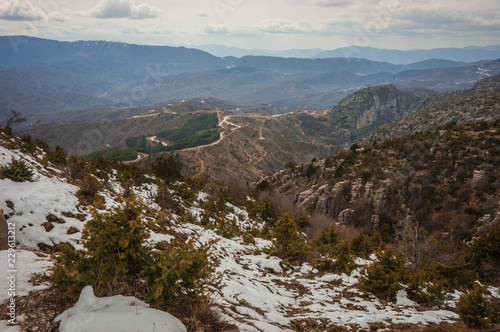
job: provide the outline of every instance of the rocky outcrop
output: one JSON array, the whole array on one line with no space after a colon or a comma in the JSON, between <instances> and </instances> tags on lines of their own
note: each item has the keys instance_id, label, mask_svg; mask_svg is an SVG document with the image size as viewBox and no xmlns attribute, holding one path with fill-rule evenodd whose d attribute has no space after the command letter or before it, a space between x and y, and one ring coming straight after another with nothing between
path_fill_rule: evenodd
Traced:
<instances>
[{"instance_id":1,"label":"rocky outcrop","mask_svg":"<svg viewBox=\"0 0 500 332\"><path fill-rule=\"evenodd\" d=\"M357 136L365 132L365 128L374 129L385 124L399 119L408 114L412 106L431 94L433 92L420 90L401 90L392 85L383 85L368 88L357 92L347 97L338 104L332 111L333 118L343 122L343 127L348 128L352 135Z\"/></svg>"}]
</instances>

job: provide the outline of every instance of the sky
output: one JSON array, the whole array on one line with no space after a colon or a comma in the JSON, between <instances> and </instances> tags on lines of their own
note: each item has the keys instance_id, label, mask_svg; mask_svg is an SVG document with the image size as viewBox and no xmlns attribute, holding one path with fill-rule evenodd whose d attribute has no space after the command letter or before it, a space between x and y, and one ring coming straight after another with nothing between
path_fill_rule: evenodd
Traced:
<instances>
[{"instance_id":1,"label":"sky","mask_svg":"<svg viewBox=\"0 0 500 332\"><path fill-rule=\"evenodd\" d=\"M265 49L272 50L321 48L327 50L353 45L405 50L410 49L427 49L443 47L454 47L500 45L500 0L263 0L24 0L0 0L0 35L23 35L67 41L84 40L105 40L154 45L183 45L190 46L214 44L250 49Z\"/></svg>"}]
</instances>

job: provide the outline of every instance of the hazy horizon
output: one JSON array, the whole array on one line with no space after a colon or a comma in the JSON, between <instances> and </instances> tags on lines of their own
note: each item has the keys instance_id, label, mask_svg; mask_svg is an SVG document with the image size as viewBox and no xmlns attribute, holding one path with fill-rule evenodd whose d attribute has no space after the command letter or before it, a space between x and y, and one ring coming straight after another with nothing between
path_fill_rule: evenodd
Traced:
<instances>
[{"instance_id":1,"label":"hazy horizon","mask_svg":"<svg viewBox=\"0 0 500 332\"><path fill-rule=\"evenodd\" d=\"M429 0L406 2L399 0L366 0L353 2L345 0L276 0L272 2L257 0L251 2L243 0L192 0L188 1L174 0L166 2L159 0L91 0L83 2L64 0L8 0L0 6L0 35L24 35L65 41L86 40L105 40L147 45L176 45L203 46L213 44L246 49L277 50L321 48L326 51L353 45L388 49L403 50L496 45L500 44L498 33L500 29L500 4L494 0L480 0L473 3L460 0L448 0L437 3Z\"/></svg>"}]
</instances>

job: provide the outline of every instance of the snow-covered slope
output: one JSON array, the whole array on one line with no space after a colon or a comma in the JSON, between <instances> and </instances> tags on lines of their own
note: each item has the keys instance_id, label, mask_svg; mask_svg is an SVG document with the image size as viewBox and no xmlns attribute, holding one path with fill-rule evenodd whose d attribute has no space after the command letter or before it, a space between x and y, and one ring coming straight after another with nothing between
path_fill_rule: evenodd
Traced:
<instances>
[{"instance_id":1,"label":"snow-covered slope","mask_svg":"<svg viewBox=\"0 0 500 332\"><path fill-rule=\"evenodd\" d=\"M243 331L288 331L309 326L324 327L339 325L355 329L368 329L371 323L395 324L402 323L426 325L431 323L454 322L459 318L453 311L443 309L423 310L407 298L405 291L399 291L397 304L383 304L374 297L364 296L357 288L359 269L354 270L350 275L316 274L312 267L306 263L300 266L288 267L278 258L261 254L262 250L272 245L271 241L256 238L254 244L246 244L242 237L224 238L215 231L202 227L203 203L208 194L200 192L189 203L185 203L176 189L177 184L171 188L172 200L179 202L180 208L188 212L192 217L188 222L171 211L166 214L169 222L151 232L150 241L154 244L164 241L169 242L180 234L195 239L200 245L214 241L212 252L213 258L218 264L216 271L222 275L222 288L214 295L214 299L224 317ZM88 208L80 205L77 195L78 187L68 183L62 172L43 160L43 155L40 151L38 158L6 147L9 142L4 141L0 149L0 166L9 163L12 158L20 158L26 161L34 172L33 182L18 183L7 179L0 179L0 208L4 210L9 222L15 222L18 248L34 250L39 244L50 245L66 242L76 247L85 223L91 218ZM21 295L26 295L28 290L26 282L34 272L44 272L50 265L46 258L41 258L29 251L19 251L18 256L18 269L23 278ZM236 223L242 229L261 226L244 209L227 203L228 213L223 217L226 222ZM99 193L105 200L104 206L108 208L120 204L117 195L125 190L116 178L111 178L107 186ZM134 194L143 200L153 212L160 213L161 209L152 199L158 188L154 183L133 187ZM115 311L109 308L96 314L102 319L121 320L122 310ZM0 290L6 288L6 278L1 277ZM358 259L358 265L370 264L370 261ZM82 297L89 299L92 294L88 290ZM79 317L78 325L85 321L84 317ZM0 265L3 274L7 267ZM92 329L91 325L80 328ZM63 320L65 325L73 322ZM456 295L450 306L457 300ZM5 261L5 251L1 259ZM53 227L46 226L48 221Z\"/></svg>"}]
</instances>

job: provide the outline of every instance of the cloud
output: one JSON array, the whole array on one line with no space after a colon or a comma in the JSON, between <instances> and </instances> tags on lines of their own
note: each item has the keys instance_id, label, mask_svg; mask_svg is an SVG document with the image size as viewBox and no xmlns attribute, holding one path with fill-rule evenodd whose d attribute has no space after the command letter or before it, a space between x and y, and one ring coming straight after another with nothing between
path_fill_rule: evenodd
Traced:
<instances>
[{"instance_id":1,"label":"cloud","mask_svg":"<svg viewBox=\"0 0 500 332\"><path fill-rule=\"evenodd\" d=\"M350 0L316 0L312 2L315 5L325 7L341 7L352 4L352 1Z\"/></svg>"},{"instance_id":2,"label":"cloud","mask_svg":"<svg viewBox=\"0 0 500 332\"><path fill-rule=\"evenodd\" d=\"M454 31L489 30L493 27L498 27L499 21L496 17L484 12L484 16L479 13L471 13L467 11L451 11L442 9L425 11L424 10L402 11L397 17L401 22L402 24L407 26L407 29L418 30Z\"/></svg>"},{"instance_id":3,"label":"cloud","mask_svg":"<svg viewBox=\"0 0 500 332\"><path fill-rule=\"evenodd\" d=\"M298 20L294 22L282 20L273 20L267 19L259 24L259 28L262 32L271 33L311 33L315 31L309 21L305 20Z\"/></svg>"},{"instance_id":4,"label":"cloud","mask_svg":"<svg viewBox=\"0 0 500 332\"><path fill-rule=\"evenodd\" d=\"M90 10L90 14L95 17L100 18L124 18L141 19L154 18L159 16L160 12L158 8L145 3L137 5L134 1L130 0L102 0L97 6Z\"/></svg>"},{"instance_id":5,"label":"cloud","mask_svg":"<svg viewBox=\"0 0 500 332\"><path fill-rule=\"evenodd\" d=\"M6 20L17 21L37 21L45 19L46 15L41 9L33 6L30 1L26 0L7 0L6 3L0 5L0 19Z\"/></svg>"},{"instance_id":6,"label":"cloud","mask_svg":"<svg viewBox=\"0 0 500 332\"><path fill-rule=\"evenodd\" d=\"M206 11L202 10L200 11L198 11L197 14L198 17L208 17L208 13Z\"/></svg>"},{"instance_id":7,"label":"cloud","mask_svg":"<svg viewBox=\"0 0 500 332\"><path fill-rule=\"evenodd\" d=\"M228 26L225 25L207 24L204 29L204 32L207 34L229 34L229 30Z\"/></svg>"}]
</instances>

